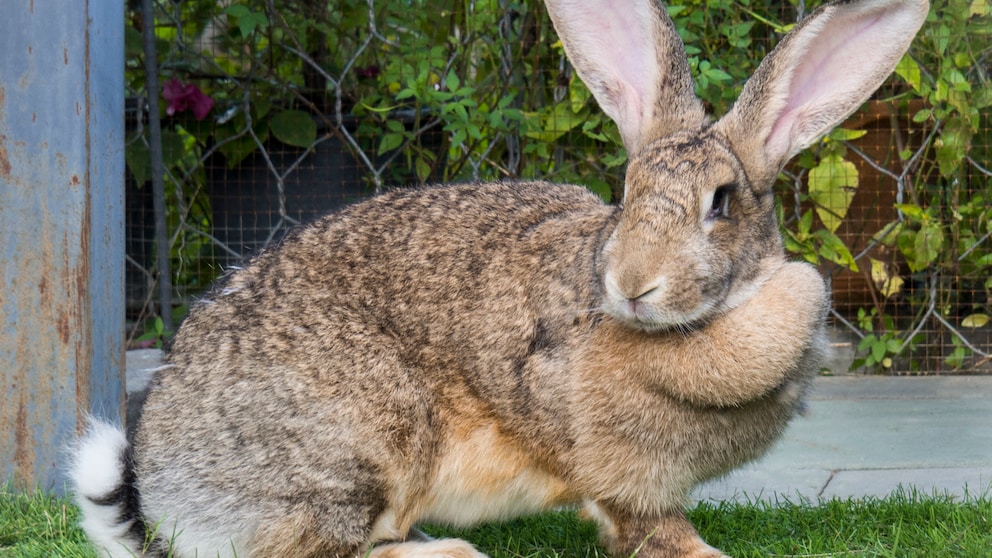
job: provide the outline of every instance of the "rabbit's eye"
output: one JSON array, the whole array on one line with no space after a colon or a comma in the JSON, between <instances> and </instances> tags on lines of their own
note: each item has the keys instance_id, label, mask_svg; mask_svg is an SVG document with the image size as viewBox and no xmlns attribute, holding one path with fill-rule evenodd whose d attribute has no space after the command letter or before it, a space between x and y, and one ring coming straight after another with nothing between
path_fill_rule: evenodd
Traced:
<instances>
[{"instance_id":1,"label":"rabbit's eye","mask_svg":"<svg viewBox=\"0 0 992 558\"><path fill-rule=\"evenodd\" d=\"M706 217L710 221L728 216L729 204L732 192L736 189L736 184L728 184L719 187L714 191L712 201Z\"/></svg>"}]
</instances>

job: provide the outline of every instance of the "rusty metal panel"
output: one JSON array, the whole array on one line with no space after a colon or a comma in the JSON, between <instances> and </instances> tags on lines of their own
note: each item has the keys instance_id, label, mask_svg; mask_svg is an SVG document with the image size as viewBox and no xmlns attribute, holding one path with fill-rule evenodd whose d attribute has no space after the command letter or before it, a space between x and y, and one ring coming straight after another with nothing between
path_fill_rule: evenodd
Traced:
<instances>
[{"instance_id":1,"label":"rusty metal panel","mask_svg":"<svg viewBox=\"0 0 992 558\"><path fill-rule=\"evenodd\" d=\"M65 488L65 453L87 412L121 422L124 402L123 339L123 143L123 0L90 0L77 2L10 2L0 20L0 169L0 482L12 482L17 489L39 487L61 493Z\"/></svg>"}]
</instances>

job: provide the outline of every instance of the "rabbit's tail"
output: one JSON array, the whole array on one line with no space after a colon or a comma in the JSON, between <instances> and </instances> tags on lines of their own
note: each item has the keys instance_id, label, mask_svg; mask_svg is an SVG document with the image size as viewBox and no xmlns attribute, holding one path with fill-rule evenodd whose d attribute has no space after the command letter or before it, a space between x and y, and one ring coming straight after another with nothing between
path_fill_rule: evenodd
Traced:
<instances>
[{"instance_id":1,"label":"rabbit's tail","mask_svg":"<svg viewBox=\"0 0 992 558\"><path fill-rule=\"evenodd\" d=\"M157 556L156 552L148 549L146 526L140 512L139 496L135 482L133 454L124 432L116 426L92 418L85 434L79 441L72 464L71 477L75 487L75 500L82 513L81 526L93 544L101 551L100 556L128 558Z\"/></svg>"}]
</instances>

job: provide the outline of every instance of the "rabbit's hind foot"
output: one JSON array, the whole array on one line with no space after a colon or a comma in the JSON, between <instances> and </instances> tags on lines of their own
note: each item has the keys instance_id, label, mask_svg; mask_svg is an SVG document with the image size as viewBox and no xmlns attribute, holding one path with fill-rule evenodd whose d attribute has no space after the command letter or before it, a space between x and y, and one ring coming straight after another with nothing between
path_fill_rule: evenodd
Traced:
<instances>
[{"instance_id":1,"label":"rabbit's hind foot","mask_svg":"<svg viewBox=\"0 0 992 558\"><path fill-rule=\"evenodd\" d=\"M362 558L487 558L466 541L458 539L441 539L427 542L413 541L380 545L373 548Z\"/></svg>"}]
</instances>

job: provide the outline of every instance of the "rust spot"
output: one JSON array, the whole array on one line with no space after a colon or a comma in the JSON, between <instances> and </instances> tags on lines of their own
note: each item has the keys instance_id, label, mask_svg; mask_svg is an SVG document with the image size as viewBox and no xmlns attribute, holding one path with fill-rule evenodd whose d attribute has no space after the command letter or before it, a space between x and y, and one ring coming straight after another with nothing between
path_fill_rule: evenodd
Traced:
<instances>
[{"instance_id":1,"label":"rust spot","mask_svg":"<svg viewBox=\"0 0 992 558\"><path fill-rule=\"evenodd\" d=\"M63 48L63 52L64 64L67 65L69 64L68 56L68 52L67 48Z\"/></svg>"},{"instance_id":2,"label":"rust spot","mask_svg":"<svg viewBox=\"0 0 992 558\"><path fill-rule=\"evenodd\" d=\"M28 425L28 417L27 404L25 400L25 394L26 390L21 389L21 397L19 402L17 414L15 422L15 447L14 462L16 466L15 479L21 477L22 483L26 485L30 478L34 469L34 464L31 435Z\"/></svg>"},{"instance_id":3,"label":"rust spot","mask_svg":"<svg viewBox=\"0 0 992 558\"><path fill-rule=\"evenodd\" d=\"M9 160L9 156L4 142L5 136L0 135L0 178L10 179L12 171L12 167Z\"/></svg>"},{"instance_id":4,"label":"rust spot","mask_svg":"<svg viewBox=\"0 0 992 558\"><path fill-rule=\"evenodd\" d=\"M57 321L56 328L60 342L64 345L69 344L71 330L70 321L70 315L66 312L61 312Z\"/></svg>"},{"instance_id":5,"label":"rust spot","mask_svg":"<svg viewBox=\"0 0 992 558\"><path fill-rule=\"evenodd\" d=\"M80 185L80 180L77 174L73 173L70 180L71 185L76 186Z\"/></svg>"},{"instance_id":6,"label":"rust spot","mask_svg":"<svg viewBox=\"0 0 992 558\"><path fill-rule=\"evenodd\" d=\"M39 293L43 302L48 299L48 283L46 275L42 275L40 279L39 286L38 284Z\"/></svg>"}]
</instances>

